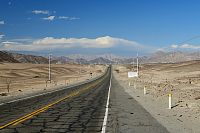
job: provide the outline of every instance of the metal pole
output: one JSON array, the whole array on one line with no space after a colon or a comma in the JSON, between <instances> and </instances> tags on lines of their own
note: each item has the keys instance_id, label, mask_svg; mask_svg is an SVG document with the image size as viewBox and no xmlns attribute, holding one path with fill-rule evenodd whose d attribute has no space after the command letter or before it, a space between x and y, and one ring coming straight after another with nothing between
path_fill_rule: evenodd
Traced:
<instances>
[{"instance_id":1,"label":"metal pole","mask_svg":"<svg viewBox=\"0 0 200 133\"><path fill-rule=\"evenodd\" d=\"M134 71L134 63L135 65L134 60L133 58L132 67L132 71Z\"/></svg>"},{"instance_id":2,"label":"metal pole","mask_svg":"<svg viewBox=\"0 0 200 133\"><path fill-rule=\"evenodd\" d=\"M51 84L51 54L49 54L49 80Z\"/></svg>"},{"instance_id":3,"label":"metal pole","mask_svg":"<svg viewBox=\"0 0 200 133\"><path fill-rule=\"evenodd\" d=\"M137 54L137 74L139 77L139 70L138 57L138 52Z\"/></svg>"}]
</instances>

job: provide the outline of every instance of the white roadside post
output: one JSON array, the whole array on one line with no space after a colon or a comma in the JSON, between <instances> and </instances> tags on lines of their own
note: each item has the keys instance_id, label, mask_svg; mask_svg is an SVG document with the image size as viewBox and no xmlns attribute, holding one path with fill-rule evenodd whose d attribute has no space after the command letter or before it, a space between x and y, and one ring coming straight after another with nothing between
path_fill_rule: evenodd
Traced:
<instances>
[{"instance_id":1,"label":"white roadside post","mask_svg":"<svg viewBox=\"0 0 200 133\"><path fill-rule=\"evenodd\" d=\"M172 107L172 94L170 93L168 94L169 100L169 108L167 109L171 109Z\"/></svg>"},{"instance_id":2,"label":"white roadside post","mask_svg":"<svg viewBox=\"0 0 200 133\"><path fill-rule=\"evenodd\" d=\"M148 94L146 92L146 86L144 86L144 95Z\"/></svg>"}]
</instances>

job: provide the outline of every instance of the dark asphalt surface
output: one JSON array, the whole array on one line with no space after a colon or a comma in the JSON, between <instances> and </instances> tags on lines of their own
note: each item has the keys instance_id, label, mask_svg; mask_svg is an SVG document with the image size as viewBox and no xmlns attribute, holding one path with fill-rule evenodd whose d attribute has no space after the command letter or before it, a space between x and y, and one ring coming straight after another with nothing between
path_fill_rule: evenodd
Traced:
<instances>
[{"instance_id":1,"label":"dark asphalt surface","mask_svg":"<svg viewBox=\"0 0 200 133\"><path fill-rule=\"evenodd\" d=\"M47 110L21 123L14 126L12 125L0 130L0 133L37 133L41 132L52 133L83 133L85 132L90 133L101 132L102 127L103 123L107 98L109 83L110 76L106 76L104 80L99 80L99 84L97 80L90 83L80 86L73 87L70 89L64 89L55 93L51 93L47 95L29 99L0 106L0 125L3 125L9 122L36 110L65 96L68 95L74 91L81 90L87 87L95 84L95 86L79 95L64 100L58 103ZM113 76L111 90L109 110L108 119L106 130L107 133L168 133L167 129L156 121L139 103L123 90L123 88Z\"/></svg>"},{"instance_id":2,"label":"dark asphalt surface","mask_svg":"<svg viewBox=\"0 0 200 133\"><path fill-rule=\"evenodd\" d=\"M127 93L125 92L123 88L113 76L112 81L112 85L110 98L110 102L108 119L107 128L106 132L109 133L169 133L165 127L160 124L157 120L152 117L150 113L149 113L133 98Z\"/></svg>"},{"instance_id":3,"label":"dark asphalt surface","mask_svg":"<svg viewBox=\"0 0 200 133\"><path fill-rule=\"evenodd\" d=\"M15 126L12 125L0 130L1 133L36 133L40 132L57 133L64 133L68 132L73 133L79 133L88 132L90 133L101 132L105 111L105 107L106 103L108 90L109 86L109 76L107 76L105 80L101 81L99 84L75 97L64 100L45 111ZM0 106L0 125L5 124L12 120L14 120L24 115L42 107L43 106L48 104L65 96L71 92L75 90L80 90L88 86L89 84L83 86L74 88L70 90L66 90L53 94L49 94L49 95L27 100L25 100L8 105Z\"/></svg>"}]
</instances>

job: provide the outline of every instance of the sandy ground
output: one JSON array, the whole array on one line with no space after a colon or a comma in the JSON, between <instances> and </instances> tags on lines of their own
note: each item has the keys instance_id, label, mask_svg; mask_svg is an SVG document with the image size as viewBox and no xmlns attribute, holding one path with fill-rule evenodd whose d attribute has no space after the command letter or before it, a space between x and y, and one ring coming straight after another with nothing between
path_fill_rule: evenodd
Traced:
<instances>
[{"instance_id":1,"label":"sandy ground","mask_svg":"<svg viewBox=\"0 0 200 133\"><path fill-rule=\"evenodd\" d=\"M69 85L87 80L96 77L100 75L104 72L106 67L102 65L84 65L64 64L52 64L51 69L51 75L52 79L51 84L48 80L48 64L32 64L12 63L2 63L4 64L0 64L0 100L1 102L8 99L13 99L14 97L18 97L37 92L46 91L54 89L63 86ZM91 75L90 73L92 73L92 77ZM8 89L9 87L9 91L8 93Z\"/></svg>"},{"instance_id":2,"label":"sandy ground","mask_svg":"<svg viewBox=\"0 0 200 133\"><path fill-rule=\"evenodd\" d=\"M139 78L133 79L128 79L127 72L131 70L133 66L123 65L114 66L114 74L119 83L124 87L125 91L135 98L147 111L171 132L192 133L196 133L200 132L200 126L199 128L200 118L200 69L199 64L200 66L200 61L189 61L191 62L186 62L174 64L148 64L140 66L140 74ZM172 104L173 108L171 110L167 109L168 107L168 95L170 92L172 95L172 99L173 103ZM143 95L143 89L145 85L147 89L147 95ZM129 82L131 82L131 86L129 86Z\"/></svg>"}]
</instances>

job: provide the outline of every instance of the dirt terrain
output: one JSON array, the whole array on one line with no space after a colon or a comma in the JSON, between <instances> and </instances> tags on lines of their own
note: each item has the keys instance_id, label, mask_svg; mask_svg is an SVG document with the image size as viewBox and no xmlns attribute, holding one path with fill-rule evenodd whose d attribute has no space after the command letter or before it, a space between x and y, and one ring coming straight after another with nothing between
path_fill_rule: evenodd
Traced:
<instances>
[{"instance_id":1,"label":"dirt terrain","mask_svg":"<svg viewBox=\"0 0 200 133\"><path fill-rule=\"evenodd\" d=\"M190 62L185 62L173 64L149 64L141 65L140 68L139 78L132 80L147 86L147 87L149 91L147 92L157 98L164 97L169 93L172 93L173 97L174 98L178 100L177 106L186 107L195 109L199 109L200 107L199 102L200 104L200 61L188 61ZM128 65L130 66L121 66L115 69L119 69L121 77L127 77L127 72L131 70L132 66Z\"/></svg>"},{"instance_id":2,"label":"dirt terrain","mask_svg":"<svg viewBox=\"0 0 200 133\"><path fill-rule=\"evenodd\" d=\"M157 118L158 114L162 122L167 119L171 120L172 117L174 123L181 123L184 128L188 128L187 133L189 129L191 132L200 131L198 124L196 124L200 122L200 67L200 61L187 61L189 62L184 62L172 64L146 64L140 65L139 78L128 79L127 72L132 70L136 71L136 68L133 69L133 66L129 65L120 65L114 66L114 72L117 77L121 80L123 84L127 84L127 87L130 81L131 83L131 88L126 92L132 92L137 93L134 91L139 90L143 93L144 85L147 89L147 94L145 100L148 101L141 100L147 108L151 113L152 111ZM168 95L170 92L172 95L172 104L173 108L169 111L167 111L168 105ZM166 125L166 122L162 123ZM173 128L176 129L175 125ZM140 97L142 96L137 96Z\"/></svg>"},{"instance_id":3,"label":"dirt terrain","mask_svg":"<svg viewBox=\"0 0 200 133\"><path fill-rule=\"evenodd\" d=\"M9 63L3 63L1 64L0 65L0 99L1 101L10 97L12 97L26 94L27 93L31 93L39 91L45 91L64 85L68 85L87 80L91 78L95 77L103 73L105 69L105 66L97 65L89 65L61 64L52 64L51 69L51 75L52 79L51 84L48 80L48 64L41 64Z\"/></svg>"}]
</instances>

